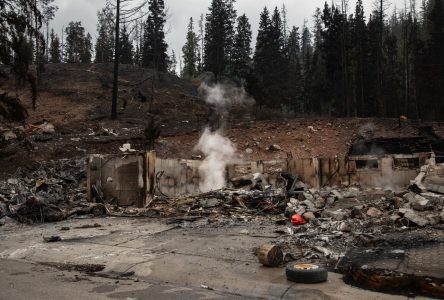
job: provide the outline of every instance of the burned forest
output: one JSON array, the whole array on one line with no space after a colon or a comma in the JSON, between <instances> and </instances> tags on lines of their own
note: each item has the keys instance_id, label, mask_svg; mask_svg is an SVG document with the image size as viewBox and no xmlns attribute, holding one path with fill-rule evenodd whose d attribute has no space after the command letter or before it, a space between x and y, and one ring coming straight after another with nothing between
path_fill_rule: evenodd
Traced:
<instances>
[{"instance_id":1,"label":"burned forest","mask_svg":"<svg viewBox=\"0 0 444 300\"><path fill-rule=\"evenodd\" d=\"M271 1L219 0L0 0L0 299L411 299L444 299L444 0Z\"/></svg>"}]
</instances>

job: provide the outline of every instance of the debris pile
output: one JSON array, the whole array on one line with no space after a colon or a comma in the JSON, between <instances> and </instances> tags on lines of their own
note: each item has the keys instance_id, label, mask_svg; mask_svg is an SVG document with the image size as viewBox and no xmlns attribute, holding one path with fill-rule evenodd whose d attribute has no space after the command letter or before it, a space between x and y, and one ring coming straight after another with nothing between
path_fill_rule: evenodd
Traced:
<instances>
[{"instance_id":1,"label":"debris pile","mask_svg":"<svg viewBox=\"0 0 444 300\"><path fill-rule=\"evenodd\" d=\"M344 187L325 187L317 190L306 186L296 175L281 173L274 185L269 184L264 174L254 174L230 179L231 187L199 194L173 198L163 195L159 186L157 195L143 208L121 207L108 203L91 204L87 202L84 165L84 160L60 160L43 163L35 166L17 170L16 175L5 181L0 181L0 219L7 216L22 222L46 222L59 221L77 214L86 214L120 216L169 217L171 222L193 222L197 220L221 220L226 217L247 221L260 216L269 222L276 222L276 233L281 234L278 242L286 253L291 253L296 259L329 261L335 263L349 248L371 243L383 234L432 228L443 228L444 218L444 195L422 188L427 185L428 176L424 176L424 183L416 181L417 188L398 192L373 188L362 188L358 186ZM441 174L434 169L434 174Z\"/></svg>"},{"instance_id":2,"label":"debris pile","mask_svg":"<svg viewBox=\"0 0 444 300\"><path fill-rule=\"evenodd\" d=\"M290 216L294 214L302 215L307 222L305 225L291 226L287 223L287 235L281 238L280 243L287 248L302 248L306 250L304 258L336 261L350 248L370 244L382 235L387 233L426 229L432 226L442 228L444 221L444 195L428 192L417 194L410 191L396 192L379 189L363 189L356 186L334 189L329 187L318 190L311 189L299 194L298 198L289 198L286 209L286 215Z\"/></svg>"},{"instance_id":3,"label":"debris pile","mask_svg":"<svg viewBox=\"0 0 444 300\"><path fill-rule=\"evenodd\" d=\"M62 220L75 213L72 209L76 208L89 206L86 195L84 164L84 160L65 160L50 161L18 169L12 178L0 182L0 218L7 216L14 218L21 222L33 223L36 222L50 222Z\"/></svg>"},{"instance_id":4,"label":"debris pile","mask_svg":"<svg viewBox=\"0 0 444 300\"><path fill-rule=\"evenodd\" d=\"M255 215L260 213L273 214L279 214L285 209L285 190L269 188L263 191L259 190L225 189L173 199L169 199L162 197L156 198L151 204L148 210L158 212L160 215L168 217L191 217L204 217L213 215Z\"/></svg>"}]
</instances>

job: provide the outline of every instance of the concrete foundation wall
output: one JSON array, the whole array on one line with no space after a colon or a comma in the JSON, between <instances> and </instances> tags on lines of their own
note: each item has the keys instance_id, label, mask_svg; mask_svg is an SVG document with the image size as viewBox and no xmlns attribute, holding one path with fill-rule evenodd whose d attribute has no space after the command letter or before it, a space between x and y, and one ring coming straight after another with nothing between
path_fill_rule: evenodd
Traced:
<instances>
[{"instance_id":1,"label":"concrete foundation wall","mask_svg":"<svg viewBox=\"0 0 444 300\"><path fill-rule=\"evenodd\" d=\"M120 206L142 206L145 193L144 158L144 154L134 154L132 155L122 155L110 156L94 155L90 156L88 160L87 181L88 195L90 200L100 198L110 200L115 199Z\"/></svg>"},{"instance_id":2,"label":"concrete foundation wall","mask_svg":"<svg viewBox=\"0 0 444 300\"><path fill-rule=\"evenodd\" d=\"M120 205L132 205L143 206L154 195L156 186L167 196L178 196L199 193L199 184L200 180L199 167L202 162L196 160L164 159L156 158L155 153L135 154L115 156L107 156L93 155L89 158L88 171L88 187L90 199L94 199L95 195L90 191L94 185L101 190L105 199L116 198ZM310 158L304 159L296 158L268 161L254 161L228 165L226 169L226 178L228 179L254 173L261 173L267 184L275 185L280 177L280 173L285 172L300 176L304 182L312 187L319 188L324 186L357 184L392 189L405 186L418 174L420 168L408 167L399 167L394 161L398 159L411 160L418 160L417 165L423 165L428 154L416 154L414 155L397 155L377 157L373 156L365 156L345 158ZM368 161L372 163L371 167L362 167L362 163Z\"/></svg>"},{"instance_id":3,"label":"concrete foundation wall","mask_svg":"<svg viewBox=\"0 0 444 300\"><path fill-rule=\"evenodd\" d=\"M158 185L161 189L161 192L169 196L179 196L189 194L194 194L199 192L199 182L200 178L198 170L201 163L201 161L193 160L165 159L156 159L156 173L163 172Z\"/></svg>"}]
</instances>

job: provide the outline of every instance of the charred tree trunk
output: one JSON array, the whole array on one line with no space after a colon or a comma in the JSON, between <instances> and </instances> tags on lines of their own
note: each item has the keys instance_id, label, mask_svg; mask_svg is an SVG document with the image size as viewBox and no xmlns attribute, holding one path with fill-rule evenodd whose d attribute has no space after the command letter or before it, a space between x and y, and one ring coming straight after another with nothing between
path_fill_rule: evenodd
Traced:
<instances>
[{"instance_id":1,"label":"charred tree trunk","mask_svg":"<svg viewBox=\"0 0 444 300\"><path fill-rule=\"evenodd\" d=\"M38 93L38 85L40 81L40 58L39 31L39 20L38 13L36 12L34 13L35 29L35 50L36 58L35 56L36 62L35 60L36 72L35 85L36 86L32 87L33 91L33 99L32 103L33 111L37 110L36 109L36 100ZM34 1L35 9L37 10L38 5L37 4L37 0Z\"/></svg>"},{"instance_id":2,"label":"charred tree trunk","mask_svg":"<svg viewBox=\"0 0 444 300\"><path fill-rule=\"evenodd\" d=\"M121 0L117 0L116 7L116 18L115 33L114 66L114 74L113 85L112 100L111 119L116 119L117 117L117 108L118 88L119 65L120 55L120 50L119 52L120 44L120 35L119 37L120 29L120 4Z\"/></svg>"},{"instance_id":3,"label":"charred tree trunk","mask_svg":"<svg viewBox=\"0 0 444 300\"><path fill-rule=\"evenodd\" d=\"M349 74L348 69L348 63L347 58L348 60L347 49L347 0L342 0L342 12L343 16L342 33L342 39L341 43L342 49L342 62L343 84L343 97L345 97L345 104L346 116L349 117L351 116L351 102L349 94L348 78Z\"/></svg>"},{"instance_id":4,"label":"charred tree trunk","mask_svg":"<svg viewBox=\"0 0 444 300\"><path fill-rule=\"evenodd\" d=\"M379 0L379 27L380 25L379 32L379 45L377 53L377 87L378 109L378 113L379 117L385 117L385 109L382 90L383 88L383 50L384 42L383 44L384 33L383 35L384 27L384 0Z\"/></svg>"},{"instance_id":5,"label":"charred tree trunk","mask_svg":"<svg viewBox=\"0 0 444 300\"><path fill-rule=\"evenodd\" d=\"M409 53L408 44L409 36L408 31L409 23L410 19L407 19L407 13L404 18L403 31L403 66L404 96L404 104L403 106L405 109L404 113L408 113L410 107L409 98Z\"/></svg>"},{"instance_id":6,"label":"charred tree trunk","mask_svg":"<svg viewBox=\"0 0 444 300\"><path fill-rule=\"evenodd\" d=\"M411 85L412 89L411 94L411 100L413 103L414 110L415 112L416 118L420 119L421 117L417 96L417 79L418 57L418 44L417 46L418 38L418 33L417 29L418 23L416 9L416 0L411 0L410 9L413 16L412 35L412 57L413 63L411 67Z\"/></svg>"}]
</instances>

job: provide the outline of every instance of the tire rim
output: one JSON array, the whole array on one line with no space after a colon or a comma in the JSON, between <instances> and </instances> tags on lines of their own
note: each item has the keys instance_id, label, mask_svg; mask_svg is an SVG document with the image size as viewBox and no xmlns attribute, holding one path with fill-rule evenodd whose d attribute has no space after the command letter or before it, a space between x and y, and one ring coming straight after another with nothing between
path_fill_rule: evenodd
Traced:
<instances>
[{"instance_id":1,"label":"tire rim","mask_svg":"<svg viewBox=\"0 0 444 300\"><path fill-rule=\"evenodd\" d=\"M319 267L319 266L312 264L296 264L293 266L295 269L302 270L311 270L318 269Z\"/></svg>"}]
</instances>

